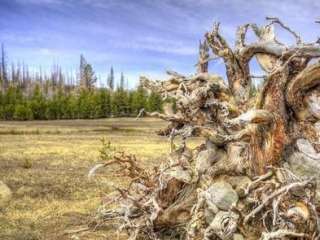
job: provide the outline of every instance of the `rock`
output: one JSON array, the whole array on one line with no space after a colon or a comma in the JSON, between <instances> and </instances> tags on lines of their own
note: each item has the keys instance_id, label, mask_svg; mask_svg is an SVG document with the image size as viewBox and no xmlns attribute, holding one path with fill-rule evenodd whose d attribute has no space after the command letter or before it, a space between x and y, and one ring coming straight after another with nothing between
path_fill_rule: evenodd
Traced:
<instances>
[{"instance_id":1,"label":"rock","mask_svg":"<svg viewBox=\"0 0 320 240\"><path fill-rule=\"evenodd\" d=\"M220 209L225 211L229 210L232 206L237 204L239 198L236 192L229 183L228 183L224 181L220 181L215 183L208 188L206 192L206 201L211 203L215 205Z\"/></svg>"},{"instance_id":2,"label":"rock","mask_svg":"<svg viewBox=\"0 0 320 240\"><path fill-rule=\"evenodd\" d=\"M287 159L287 161L289 164L290 170L295 174L300 177L315 177L315 178L317 182L317 199L320 200L320 173L319 175L320 169L320 159L314 158L313 150L310 150L308 143L304 141L300 141L298 148L299 149L303 151L299 152L301 151L296 151L291 154Z\"/></svg>"},{"instance_id":3,"label":"rock","mask_svg":"<svg viewBox=\"0 0 320 240\"><path fill-rule=\"evenodd\" d=\"M204 215L206 223L209 224L213 221L215 214L216 213L213 213L210 209L206 208L204 210Z\"/></svg>"},{"instance_id":4,"label":"rock","mask_svg":"<svg viewBox=\"0 0 320 240\"><path fill-rule=\"evenodd\" d=\"M216 149L207 149L209 150L204 150L198 153L196 160L196 164L195 165L197 170L199 174L201 174L205 172L213 165L213 163L217 161L217 154L215 150Z\"/></svg>"},{"instance_id":5,"label":"rock","mask_svg":"<svg viewBox=\"0 0 320 240\"><path fill-rule=\"evenodd\" d=\"M184 182L185 183L191 183L192 181L192 176L189 170L184 169L180 166L176 166L166 171L165 175L175 178L180 181Z\"/></svg>"},{"instance_id":6,"label":"rock","mask_svg":"<svg viewBox=\"0 0 320 240\"><path fill-rule=\"evenodd\" d=\"M10 189L6 184L1 181L0 182L0 209L5 208L8 204L10 201L12 197L12 193Z\"/></svg>"},{"instance_id":7,"label":"rock","mask_svg":"<svg viewBox=\"0 0 320 240\"><path fill-rule=\"evenodd\" d=\"M298 139L296 144L299 151L307 156L316 160L320 161L320 153L317 153L313 146L312 145L308 140L304 139Z\"/></svg>"}]
</instances>

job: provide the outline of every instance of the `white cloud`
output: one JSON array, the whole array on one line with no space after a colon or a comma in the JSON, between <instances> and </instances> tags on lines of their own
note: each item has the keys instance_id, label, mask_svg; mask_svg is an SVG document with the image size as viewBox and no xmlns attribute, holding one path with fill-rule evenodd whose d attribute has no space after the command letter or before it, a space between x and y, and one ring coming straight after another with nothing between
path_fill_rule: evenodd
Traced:
<instances>
[{"instance_id":1,"label":"white cloud","mask_svg":"<svg viewBox=\"0 0 320 240\"><path fill-rule=\"evenodd\" d=\"M61 53L61 52L58 51L54 49L45 48L41 48L38 50L38 54L51 57L56 57L62 54Z\"/></svg>"},{"instance_id":2,"label":"white cloud","mask_svg":"<svg viewBox=\"0 0 320 240\"><path fill-rule=\"evenodd\" d=\"M153 36L146 36L148 37L139 38L134 40L130 40L124 43L123 42L119 43L120 46L124 46L128 48L147 50L163 53L167 53L181 55L193 55L197 53L197 50L194 45L188 45L185 43L181 41L172 39L164 39Z\"/></svg>"}]
</instances>

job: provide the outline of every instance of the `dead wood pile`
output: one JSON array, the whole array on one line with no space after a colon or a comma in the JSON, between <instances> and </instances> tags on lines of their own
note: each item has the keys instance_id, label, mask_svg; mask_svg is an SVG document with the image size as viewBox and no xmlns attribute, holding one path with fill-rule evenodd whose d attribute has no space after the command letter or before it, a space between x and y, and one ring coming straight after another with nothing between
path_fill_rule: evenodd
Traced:
<instances>
[{"instance_id":1,"label":"dead wood pile","mask_svg":"<svg viewBox=\"0 0 320 240\"><path fill-rule=\"evenodd\" d=\"M115 153L110 160L100 166L117 165L119 169L116 174L131 178L128 188L117 188L116 193L99 210L100 221L106 223L118 223L118 231L126 231L130 239L206 239L320 239L319 200L317 193L317 182L319 182L320 158L320 42L305 43L300 36L277 18L267 18L267 25L260 27L254 24L245 24L237 29L235 47L230 46L221 34L219 23L215 23L211 31L205 35L205 40L201 42L196 74L188 76L169 71L170 78L165 81L153 81L145 77L141 77L141 83L145 88L161 94L165 98L173 98L176 102L176 111L168 108L162 113L155 112L145 114L166 120L170 124L161 132L169 136L172 151L162 165L150 171L143 169L133 155L122 153ZM255 57L266 75L260 76L263 85L256 94L252 94L252 78L249 62ZM217 60L223 62L226 68L227 82L217 75L208 73L208 62ZM274 25L292 34L295 43L290 46L280 42L275 36ZM191 136L203 137L204 143L194 149L188 148L186 140ZM310 165L319 175L297 173L295 164ZM257 41L247 43L246 36L251 29Z\"/></svg>"}]
</instances>

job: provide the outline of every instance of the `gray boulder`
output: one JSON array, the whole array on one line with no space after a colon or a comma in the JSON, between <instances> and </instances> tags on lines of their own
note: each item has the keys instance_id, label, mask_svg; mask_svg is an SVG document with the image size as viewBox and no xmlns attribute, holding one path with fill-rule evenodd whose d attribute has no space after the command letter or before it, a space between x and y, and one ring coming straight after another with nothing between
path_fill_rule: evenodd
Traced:
<instances>
[{"instance_id":1,"label":"gray boulder","mask_svg":"<svg viewBox=\"0 0 320 240\"><path fill-rule=\"evenodd\" d=\"M166 171L165 176L169 177L170 178L176 178L176 179L185 183L191 183L192 181L192 176L190 171L186 169L184 169L180 166L176 166Z\"/></svg>"},{"instance_id":2,"label":"gray boulder","mask_svg":"<svg viewBox=\"0 0 320 240\"><path fill-rule=\"evenodd\" d=\"M215 156L215 150L211 149L207 149L209 150L205 150L198 153L196 160L196 170L201 174L205 172L209 167L211 167L214 162Z\"/></svg>"},{"instance_id":3,"label":"gray boulder","mask_svg":"<svg viewBox=\"0 0 320 240\"><path fill-rule=\"evenodd\" d=\"M319 153L315 150L313 146L308 140L304 139L298 139L296 143L298 150L305 155L310 158L318 161L319 163L320 161L320 151Z\"/></svg>"},{"instance_id":4,"label":"gray boulder","mask_svg":"<svg viewBox=\"0 0 320 240\"><path fill-rule=\"evenodd\" d=\"M195 163L196 170L197 170L199 174L203 174L204 173L215 163L225 155L222 151L212 147L213 148L209 148L198 153Z\"/></svg>"},{"instance_id":5,"label":"gray boulder","mask_svg":"<svg viewBox=\"0 0 320 240\"><path fill-rule=\"evenodd\" d=\"M320 153L317 153L310 143L306 140L304 139L300 139L298 140L297 141L297 145L298 151L293 152L288 158L287 161L292 172L298 176L303 177L315 177L317 182L318 189L317 190L317 197L320 201Z\"/></svg>"},{"instance_id":6,"label":"gray boulder","mask_svg":"<svg viewBox=\"0 0 320 240\"><path fill-rule=\"evenodd\" d=\"M236 192L229 183L228 183L224 181L219 181L210 186L206 192L206 201L211 203L215 205L221 210L227 211L228 210L234 205L234 206L238 203L239 198Z\"/></svg>"}]
</instances>

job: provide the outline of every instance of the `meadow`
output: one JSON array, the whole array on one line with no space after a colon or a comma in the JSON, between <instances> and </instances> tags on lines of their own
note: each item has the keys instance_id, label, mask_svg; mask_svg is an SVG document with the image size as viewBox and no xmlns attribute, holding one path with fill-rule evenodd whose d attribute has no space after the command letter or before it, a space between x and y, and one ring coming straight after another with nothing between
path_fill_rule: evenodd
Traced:
<instances>
[{"instance_id":1,"label":"meadow","mask_svg":"<svg viewBox=\"0 0 320 240\"><path fill-rule=\"evenodd\" d=\"M111 142L116 149L135 154L143 166L149 168L165 160L169 149L168 138L155 135L156 130L167 124L160 120L148 118L136 120L132 118L120 118L118 119L81 120L9 122L0 122L0 180L6 183L11 189L13 193L13 197L6 209L0 213L0 240L34 240L43 239L47 240L60 239L114 239L115 235L111 227L95 227L95 215L103 197L113 190L113 184L120 183L125 179L113 178L107 170L100 170L95 179L89 180L87 176L88 172L93 166L102 161L99 157L101 146L101 138ZM78 231L89 226L90 231Z\"/></svg>"}]
</instances>

